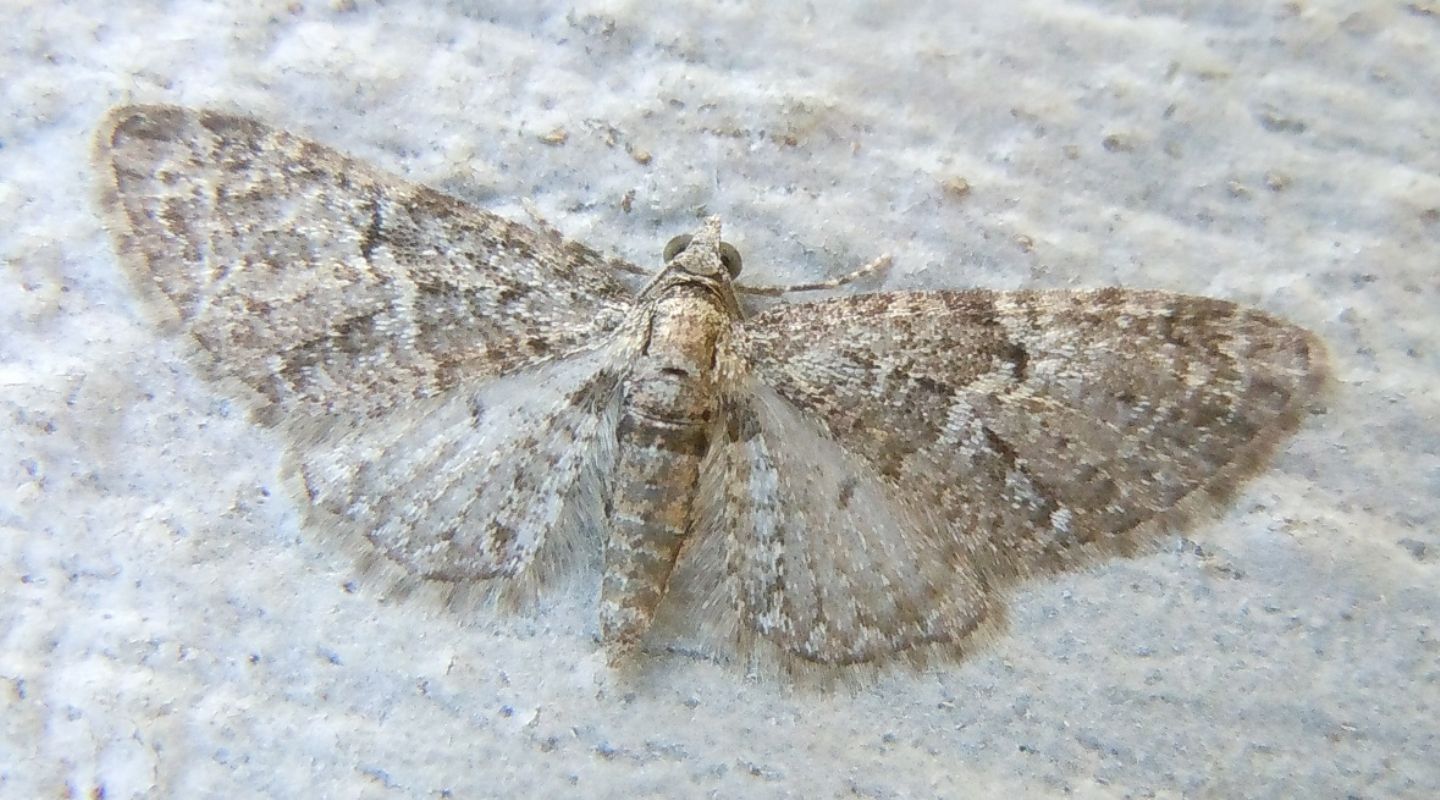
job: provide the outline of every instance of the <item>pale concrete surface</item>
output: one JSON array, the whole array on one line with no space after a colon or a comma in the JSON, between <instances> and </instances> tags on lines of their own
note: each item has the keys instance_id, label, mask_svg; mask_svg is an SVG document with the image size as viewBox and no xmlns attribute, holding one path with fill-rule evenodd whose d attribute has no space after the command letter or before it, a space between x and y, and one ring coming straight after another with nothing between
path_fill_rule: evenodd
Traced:
<instances>
[{"instance_id":1,"label":"pale concrete surface","mask_svg":"<svg viewBox=\"0 0 1440 800\"><path fill-rule=\"evenodd\" d=\"M778 797L1440 797L1440 588L1440 341L1440 7L1424 2L1069 2L869 4L549 3L484 4L7 2L0 7L0 261L0 797L471 797L528 795ZM859 693L791 692L708 663L661 658L638 686L616 680L579 619L556 612L534 619L464 618L416 600L385 602L359 587L348 555L307 537L277 470L282 444L195 376L177 344L145 323L91 203L90 134L107 107L130 100L243 109L520 219L525 196L568 235L645 265L702 211L724 214L753 281L807 280L837 274L888 251L897 265L877 288L1143 286L1214 295L1260 306L1315 330L1331 345L1336 393L1227 515L1143 558L1033 586L1016 597L1009 634L968 662L889 678Z\"/></svg>"}]
</instances>

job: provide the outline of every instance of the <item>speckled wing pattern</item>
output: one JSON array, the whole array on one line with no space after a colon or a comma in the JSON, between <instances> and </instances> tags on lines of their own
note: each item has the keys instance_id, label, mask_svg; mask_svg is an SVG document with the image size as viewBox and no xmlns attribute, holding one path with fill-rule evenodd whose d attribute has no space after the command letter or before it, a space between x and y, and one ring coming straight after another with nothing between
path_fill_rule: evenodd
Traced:
<instances>
[{"instance_id":1,"label":"speckled wing pattern","mask_svg":"<svg viewBox=\"0 0 1440 800\"><path fill-rule=\"evenodd\" d=\"M164 323L194 335L196 359L210 378L239 387L260 422L281 427L291 442L290 462L317 529L358 537L416 577L453 584L515 582L543 575L554 551L583 545L601 551L600 639L620 656L681 626L706 630L708 646L793 669L842 667L958 654L1003 616L1002 591L1019 579L1129 553L1220 503L1291 434L1326 380L1323 347L1304 329L1225 301L1151 291L881 293L779 305L743 320L731 281L738 268L713 219L666 255L667 266L637 295L614 277L614 265L584 247L500 218L246 117L159 105L116 109L97 138L102 203L124 262Z\"/></svg>"},{"instance_id":2,"label":"speckled wing pattern","mask_svg":"<svg viewBox=\"0 0 1440 800\"><path fill-rule=\"evenodd\" d=\"M710 562L697 571L730 574L739 631L813 662L835 664L866 662L933 644L961 650L967 637L999 613L992 592L1028 575L1073 568L1105 556L1130 554L1160 533L1225 500L1295 428L1325 379L1323 351L1313 335L1273 317L1220 300L1159 292L1106 289L1074 292L938 292L875 294L775 307L747 321L735 355L750 366L751 385L732 403L728 446L717 453L716 512L709 516L725 546L696 554Z\"/></svg>"},{"instance_id":3,"label":"speckled wing pattern","mask_svg":"<svg viewBox=\"0 0 1440 800\"><path fill-rule=\"evenodd\" d=\"M164 321L178 324L197 338L211 376L237 379L257 393L255 411L259 420L273 423L299 413L375 414L408 400L437 395L458 382L502 375L591 345L619 324L631 304L631 294L595 252L551 238L423 186L397 179L315 143L244 116L166 106L133 106L116 109L102 126L96 157L102 173L101 203L124 260Z\"/></svg>"},{"instance_id":4,"label":"speckled wing pattern","mask_svg":"<svg viewBox=\"0 0 1440 800\"><path fill-rule=\"evenodd\" d=\"M565 510L562 498L579 486L604 434L591 410L605 408L615 387L594 352L625 316L633 296L594 251L555 240L433 190L387 175L323 146L242 116L166 106L134 106L113 110L96 141L103 208L125 264L163 323L189 331L198 343L196 358L211 378L239 385L257 421L284 426L293 440L290 466L304 483L315 525L359 530L380 551L419 577L463 581L521 573ZM506 491L514 485L529 485L540 500Z\"/></svg>"}]
</instances>

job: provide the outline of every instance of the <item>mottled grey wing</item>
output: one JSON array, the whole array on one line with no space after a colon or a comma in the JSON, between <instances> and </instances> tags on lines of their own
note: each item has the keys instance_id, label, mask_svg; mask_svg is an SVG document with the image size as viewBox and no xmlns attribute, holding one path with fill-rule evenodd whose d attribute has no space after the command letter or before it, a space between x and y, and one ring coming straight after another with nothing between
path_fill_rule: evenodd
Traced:
<instances>
[{"instance_id":1,"label":"mottled grey wing","mask_svg":"<svg viewBox=\"0 0 1440 800\"><path fill-rule=\"evenodd\" d=\"M495 380L463 383L440 396L419 400L378 420L347 418L291 427L293 442L288 467L298 473L310 503L309 523L325 531L362 535L381 553L422 579L450 582L523 577L540 581L599 548L596 539L603 515L604 487L614 452L618 409L617 342L531 367Z\"/></svg>"},{"instance_id":2,"label":"mottled grey wing","mask_svg":"<svg viewBox=\"0 0 1440 800\"><path fill-rule=\"evenodd\" d=\"M930 644L957 652L965 640L1001 614L960 540L928 508L901 501L867 460L825 431L823 421L788 402L769 385L753 380L736 388L726 405L724 429L713 438L701 493L699 527L676 567L658 625L667 636L689 646L690 628L702 624L695 646L724 654L735 644L740 654L793 671L798 664L845 666L905 655L920 657Z\"/></svg>"},{"instance_id":3,"label":"mottled grey wing","mask_svg":"<svg viewBox=\"0 0 1440 800\"><path fill-rule=\"evenodd\" d=\"M289 466L309 496L311 526L337 535L363 536L380 552L422 578L449 581L536 575L535 564L563 558L574 532L594 528L602 503L596 487L613 446L615 329L630 304L630 295L599 257L246 117L165 106L117 108L103 124L96 143L104 209L124 262L165 323L194 335L200 363L212 378L243 384L258 421L282 424L290 442Z\"/></svg>"},{"instance_id":4,"label":"mottled grey wing","mask_svg":"<svg viewBox=\"0 0 1440 800\"><path fill-rule=\"evenodd\" d=\"M726 459L733 480L749 486L727 500L733 517L727 551L743 626L804 659L826 663L864 660L930 643L957 642L985 615L982 587L994 587L1031 573L1075 567L1097 557L1132 552L1149 537L1222 500L1256 470L1297 425L1326 378L1323 350L1312 334L1259 312L1218 300L1156 292L1111 289L1081 292L949 292L867 295L775 307L749 320L735 347L760 389L738 402L741 412ZM790 437L809 429L802 450L791 450ZM837 552L859 545L860 556Z\"/></svg>"},{"instance_id":5,"label":"mottled grey wing","mask_svg":"<svg viewBox=\"0 0 1440 800\"><path fill-rule=\"evenodd\" d=\"M237 379L258 394L252 399L257 419L272 424L291 412L376 414L407 400L437 395L461 379L500 375L584 347L619 324L632 296L597 255L358 162L320 145L243 116L165 106L133 106L114 109L97 134L96 162L101 174L103 208L122 259L163 320L189 331L200 344L210 377Z\"/></svg>"}]
</instances>

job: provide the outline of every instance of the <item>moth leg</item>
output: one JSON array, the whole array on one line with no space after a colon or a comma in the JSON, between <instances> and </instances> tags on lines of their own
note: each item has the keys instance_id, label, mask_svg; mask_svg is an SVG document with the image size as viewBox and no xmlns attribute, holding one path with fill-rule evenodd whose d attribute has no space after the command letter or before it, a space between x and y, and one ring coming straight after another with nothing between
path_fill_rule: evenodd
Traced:
<instances>
[{"instance_id":1,"label":"moth leg","mask_svg":"<svg viewBox=\"0 0 1440 800\"><path fill-rule=\"evenodd\" d=\"M567 240L563 233L544 217L532 198L526 197L521 200L522 207L534 227L547 237L557 243L565 243Z\"/></svg>"},{"instance_id":2,"label":"moth leg","mask_svg":"<svg viewBox=\"0 0 1440 800\"><path fill-rule=\"evenodd\" d=\"M569 239L543 216L538 208L530 198L524 198L522 202L522 206L533 225L537 229L545 236L561 246L583 250L594 260L602 262L607 268L630 274L648 277L653 276L651 271L614 257L603 255L584 245Z\"/></svg>"},{"instance_id":3,"label":"moth leg","mask_svg":"<svg viewBox=\"0 0 1440 800\"><path fill-rule=\"evenodd\" d=\"M735 292L753 295L770 296L779 296L794 292L819 291L837 288L863 278L875 272L887 269L892 263L892 257L886 253L852 272L821 282L780 286L758 286L735 284Z\"/></svg>"}]
</instances>

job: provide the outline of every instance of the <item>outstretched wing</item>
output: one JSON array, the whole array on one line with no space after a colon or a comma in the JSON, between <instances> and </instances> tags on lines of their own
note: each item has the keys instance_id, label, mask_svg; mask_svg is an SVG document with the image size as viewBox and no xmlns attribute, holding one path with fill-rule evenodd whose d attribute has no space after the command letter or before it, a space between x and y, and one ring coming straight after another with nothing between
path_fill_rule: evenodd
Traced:
<instances>
[{"instance_id":1,"label":"outstretched wing","mask_svg":"<svg viewBox=\"0 0 1440 800\"><path fill-rule=\"evenodd\" d=\"M734 489L710 514L733 577L728 592L741 628L805 660L829 664L867 661L927 644L957 643L991 611L986 591L1034 572L1072 568L1098 557L1132 552L1149 537L1220 501L1255 471L1296 426L1325 379L1324 353L1313 335L1270 316L1223 301L1157 292L1110 289L1085 292L949 292L867 295L775 307L750 320L735 349L759 385L741 407L724 460Z\"/></svg>"},{"instance_id":2,"label":"outstretched wing","mask_svg":"<svg viewBox=\"0 0 1440 800\"><path fill-rule=\"evenodd\" d=\"M531 574L543 551L564 557L554 540L597 525L605 460L613 450L615 330L631 302L630 294L596 253L553 239L246 117L165 106L135 106L113 110L98 134L96 160L102 174L102 204L124 262L162 320L194 336L200 362L211 378L244 384L258 421L284 425L290 440L290 463L309 495L311 526L340 535L360 535L415 576L447 582Z\"/></svg>"},{"instance_id":3,"label":"outstretched wing","mask_svg":"<svg viewBox=\"0 0 1440 800\"><path fill-rule=\"evenodd\" d=\"M899 656L922 657L930 645L956 652L981 626L999 621L1000 612L958 538L931 509L899 501L886 481L862 458L826 432L821 420L800 410L769 386L753 380L727 402L725 430L712 438L697 532L676 567L659 628L681 643L689 643L689 628L700 622L697 645L708 650L733 650L793 671L798 662L826 666L847 666Z\"/></svg>"},{"instance_id":4,"label":"outstretched wing","mask_svg":"<svg viewBox=\"0 0 1440 800\"><path fill-rule=\"evenodd\" d=\"M254 391L256 419L273 424L291 412L377 414L406 400L437 395L461 380L499 375L586 347L618 325L630 303L630 293L592 250L558 241L428 188L399 179L322 146L243 116L165 106L132 106L114 109L97 134L96 161L102 175L101 204L123 260L164 321L188 330L199 342L210 377L237 379Z\"/></svg>"},{"instance_id":5,"label":"outstretched wing","mask_svg":"<svg viewBox=\"0 0 1440 800\"><path fill-rule=\"evenodd\" d=\"M308 496L310 527L340 534L362 534L376 549L421 579L459 583L490 578L545 577L576 557L585 536L594 539L603 518L604 481L613 459L619 396L613 345L582 352L479 385L463 384L441 396L417 401L377 422L359 419L295 428L289 467L299 473ZM532 573L537 557L548 567Z\"/></svg>"}]
</instances>

